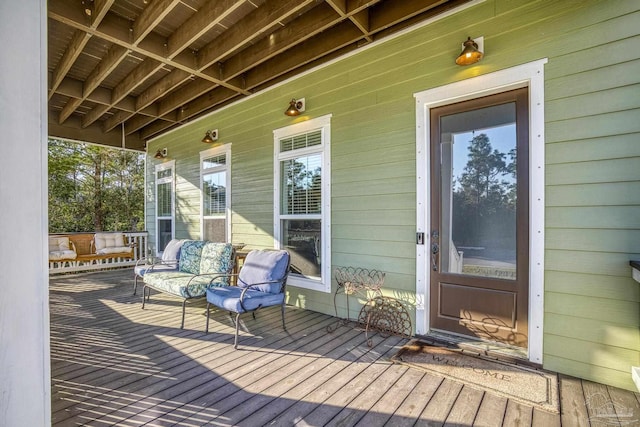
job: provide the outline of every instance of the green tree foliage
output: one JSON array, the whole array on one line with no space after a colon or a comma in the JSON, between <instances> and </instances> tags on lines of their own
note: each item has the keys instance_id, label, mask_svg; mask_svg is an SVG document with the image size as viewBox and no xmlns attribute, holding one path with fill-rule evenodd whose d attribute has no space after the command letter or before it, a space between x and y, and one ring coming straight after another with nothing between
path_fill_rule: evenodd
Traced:
<instances>
[{"instance_id":1,"label":"green tree foliage","mask_svg":"<svg viewBox=\"0 0 640 427\"><path fill-rule=\"evenodd\" d=\"M144 216L144 155L127 151L59 140L51 139L48 146L49 174L49 232L138 231L144 229L144 224L141 220Z\"/></svg>"}]
</instances>

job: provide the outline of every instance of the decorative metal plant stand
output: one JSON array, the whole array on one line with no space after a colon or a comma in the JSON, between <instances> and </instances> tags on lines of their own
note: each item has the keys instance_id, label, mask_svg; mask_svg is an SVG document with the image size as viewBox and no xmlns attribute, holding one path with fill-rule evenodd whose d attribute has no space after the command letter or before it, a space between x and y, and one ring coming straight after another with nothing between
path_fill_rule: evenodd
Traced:
<instances>
[{"instance_id":1,"label":"decorative metal plant stand","mask_svg":"<svg viewBox=\"0 0 640 427\"><path fill-rule=\"evenodd\" d=\"M384 338L393 335L401 336L407 338L411 338L412 329L410 315L402 303L395 298L383 296L377 296L369 300L361 309L358 319L359 323L365 325L365 335L369 348L373 345L372 340L369 336L369 330L377 331Z\"/></svg>"},{"instance_id":2,"label":"decorative metal plant stand","mask_svg":"<svg viewBox=\"0 0 640 427\"><path fill-rule=\"evenodd\" d=\"M360 326L364 328L368 346L372 347L372 341L368 335L370 330L378 331L384 337L394 334L409 337L411 333L411 321L408 313L404 306L396 299L382 296L381 290L385 277L385 273L378 270L352 267L338 267L335 271L335 278L338 285L334 294L334 307L337 320L335 324L327 326L327 331L331 333L341 326L352 324L356 327ZM351 295L366 300L360 311L357 319L351 320L349 301ZM339 293L345 294L346 304L346 315L343 319L338 315L337 298Z\"/></svg>"}]
</instances>

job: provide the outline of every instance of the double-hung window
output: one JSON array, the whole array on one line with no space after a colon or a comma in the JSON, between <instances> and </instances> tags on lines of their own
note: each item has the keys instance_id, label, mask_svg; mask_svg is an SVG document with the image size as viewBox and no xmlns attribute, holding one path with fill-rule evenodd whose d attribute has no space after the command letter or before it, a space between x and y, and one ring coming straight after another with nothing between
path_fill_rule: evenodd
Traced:
<instances>
[{"instance_id":1,"label":"double-hung window","mask_svg":"<svg viewBox=\"0 0 640 427\"><path fill-rule=\"evenodd\" d=\"M174 187L174 177L175 161L172 160L155 166L156 202L156 249L157 253L161 253L172 238L174 238L175 229L174 224L174 208L175 204Z\"/></svg>"},{"instance_id":2,"label":"double-hung window","mask_svg":"<svg viewBox=\"0 0 640 427\"><path fill-rule=\"evenodd\" d=\"M331 279L330 272L331 263L330 250L330 114L319 118L292 125L274 131L275 158L274 171L275 180L274 209L274 226L276 247L288 250L291 255L292 272L289 277L288 284L309 289L330 292Z\"/></svg>"},{"instance_id":3,"label":"double-hung window","mask_svg":"<svg viewBox=\"0 0 640 427\"><path fill-rule=\"evenodd\" d=\"M203 239L216 242L228 242L230 238L230 168L229 164L231 144L209 149L200 153L201 191L202 196L201 207L201 235Z\"/></svg>"}]
</instances>

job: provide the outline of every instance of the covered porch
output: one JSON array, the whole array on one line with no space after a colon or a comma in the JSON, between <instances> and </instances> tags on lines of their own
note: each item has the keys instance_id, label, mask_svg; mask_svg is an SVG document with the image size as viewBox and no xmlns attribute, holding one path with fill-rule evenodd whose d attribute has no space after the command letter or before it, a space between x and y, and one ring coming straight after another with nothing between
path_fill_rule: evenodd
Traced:
<instances>
[{"instance_id":1,"label":"covered porch","mask_svg":"<svg viewBox=\"0 0 640 427\"><path fill-rule=\"evenodd\" d=\"M208 336L204 334L204 302L188 304L184 330L179 328L180 301L155 294L145 310L141 310L140 297L131 294L132 276L129 269L52 277L50 284L52 401L52 423L56 426L79 425L222 425L390 425L574 426L631 425L640 421L640 394L563 375L559 376L560 414L554 414L463 383L391 362L390 358L408 341L403 338L374 336L372 348L367 347L364 332L344 326L329 334L325 328L335 321L334 317L291 306L287 308L288 335L280 327L278 310L259 312L256 322L247 315L238 351L233 350L233 324L227 313L215 312Z\"/></svg>"}]
</instances>

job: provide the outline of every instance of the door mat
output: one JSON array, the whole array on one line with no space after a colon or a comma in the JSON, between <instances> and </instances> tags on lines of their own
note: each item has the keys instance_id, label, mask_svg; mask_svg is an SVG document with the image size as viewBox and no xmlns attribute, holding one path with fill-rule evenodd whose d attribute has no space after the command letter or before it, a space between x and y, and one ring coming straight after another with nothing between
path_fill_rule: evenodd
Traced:
<instances>
[{"instance_id":1,"label":"door mat","mask_svg":"<svg viewBox=\"0 0 640 427\"><path fill-rule=\"evenodd\" d=\"M487 391L504 397L554 413L559 413L558 390L558 382L556 374L479 357L465 354L461 350L438 347L414 339L401 348L391 359L394 363L398 363L461 382L476 389Z\"/></svg>"}]
</instances>

